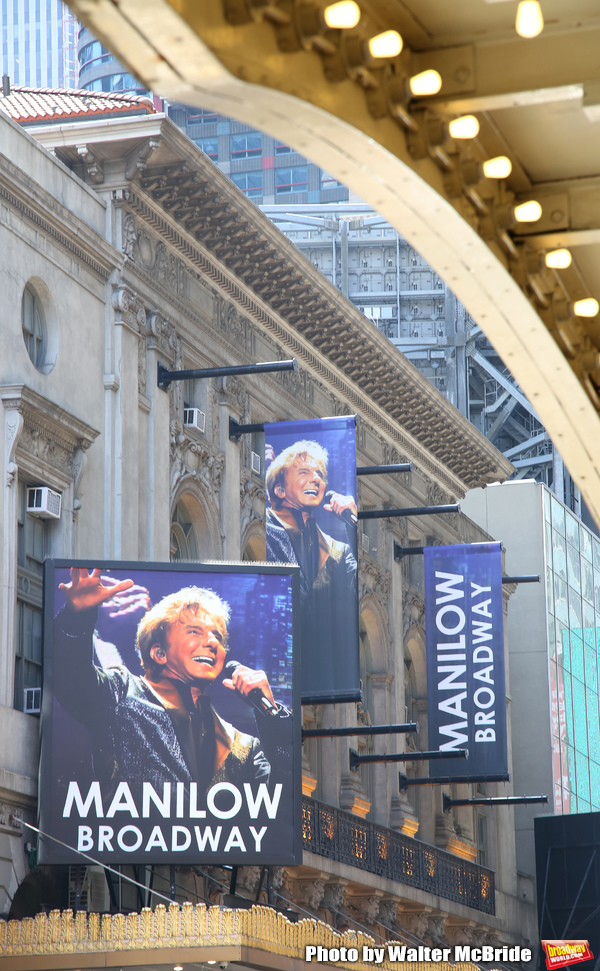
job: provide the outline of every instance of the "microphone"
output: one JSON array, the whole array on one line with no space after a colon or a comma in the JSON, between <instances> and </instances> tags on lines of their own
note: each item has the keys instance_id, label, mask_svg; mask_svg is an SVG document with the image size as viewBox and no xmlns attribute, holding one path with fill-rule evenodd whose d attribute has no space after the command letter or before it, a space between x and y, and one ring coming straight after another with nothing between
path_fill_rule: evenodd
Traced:
<instances>
[{"instance_id":1,"label":"microphone","mask_svg":"<svg viewBox=\"0 0 600 971\"><path fill-rule=\"evenodd\" d=\"M242 696L244 700L262 714L267 714L273 716L277 714L277 708L262 692L258 687L251 690L248 694ZM231 675L239 666L243 666L241 661L231 660L225 664L224 670Z\"/></svg>"},{"instance_id":2,"label":"microphone","mask_svg":"<svg viewBox=\"0 0 600 971\"><path fill-rule=\"evenodd\" d=\"M357 517L348 509L346 509L340 514L342 519L349 525L356 526L358 521ZM327 503L330 503L332 498L336 495L335 491L330 490L325 493L325 499Z\"/></svg>"}]
</instances>

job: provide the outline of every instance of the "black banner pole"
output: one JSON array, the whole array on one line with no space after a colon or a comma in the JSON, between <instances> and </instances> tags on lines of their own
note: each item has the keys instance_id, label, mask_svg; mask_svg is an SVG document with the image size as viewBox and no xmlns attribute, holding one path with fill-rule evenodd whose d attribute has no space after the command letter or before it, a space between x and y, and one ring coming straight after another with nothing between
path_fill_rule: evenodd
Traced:
<instances>
[{"instance_id":1,"label":"black banner pole","mask_svg":"<svg viewBox=\"0 0 600 971\"><path fill-rule=\"evenodd\" d=\"M171 371L162 364L158 362L157 375L157 384L163 390L167 390L172 381L179 381L193 379L253 374L270 372L297 371L297 363L295 359L284 361L269 362L201 369L175 370Z\"/></svg>"},{"instance_id":2,"label":"black banner pole","mask_svg":"<svg viewBox=\"0 0 600 971\"><path fill-rule=\"evenodd\" d=\"M371 736L384 734L419 733L419 725L415 722L409 723L375 726L362 726L334 728L302 729L302 738L337 737L364 736Z\"/></svg>"},{"instance_id":3,"label":"black banner pole","mask_svg":"<svg viewBox=\"0 0 600 971\"><path fill-rule=\"evenodd\" d=\"M465 784L480 782L506 782L510 781L510 773L504 773L492 774L484 776L451 776L434 778L430 777L413 778L409 779L405 774L399 772L399 791L404 792L409 786L424 785L438 785Z\"/></svg>"},{"instance_id":4,"label":"black banner pole","mask_svg":"<svg viewBox=\"0 0 600 971\"><path fill-rule=\"evenodd\" d=\"M467 759L469 754L467 749L462 749L442 751L437 750L431 751L408 752L395 754L384 754L360 755L355 750L349 749L349 763L351 771L356 771L361 764L384 762L401 762L446 759Z\"/></svg>"},{"instance_id":5,"label":"black banner pole","mask_svg":"<svg viewBox=\"0 0 600 971\"><path fill-rule=\"evenodd\" d=\"M460 504L445 505L407 508L403 509L389 509L358 511L358 519L378 519L392 517L403 517L451 513L456 513L460 512Z\"/></svg>"},{"instance_id":6,"label":"black banner pole","mask_svg":"<svg viewBox=\"0 0 600 971\"><path fill-rule=\"evenodd\" d=\"M448 814L450 809L456 806L493 805L507 805L548 803L548 795L530 796L490 797L473 798L469 799L451 799L445 792L443 795L443 811Z\"/></svg>"},{"instance_id":7,"label":"black banner pole","mask_svg":"<svg viewBox=\"0 0 600 971\"><path fill-rule=\"evenodd\" d=\"M391 473L408 472L413 470L413 462L404 463L378 466L373 466L357 467L357 476L375 475Z\"/></svg>"},{"instance_id":8,"label":"black banner pole","mask_svg":"<svg viewBox=\"0 0 600 971\"><path fill-rule=\"evenodd\" d=\"M316 705L337 704L358 702L362 702L362 691L358 690L345 693L310 696L301 696L301 706Z\"/></svg>"}]
</instances>

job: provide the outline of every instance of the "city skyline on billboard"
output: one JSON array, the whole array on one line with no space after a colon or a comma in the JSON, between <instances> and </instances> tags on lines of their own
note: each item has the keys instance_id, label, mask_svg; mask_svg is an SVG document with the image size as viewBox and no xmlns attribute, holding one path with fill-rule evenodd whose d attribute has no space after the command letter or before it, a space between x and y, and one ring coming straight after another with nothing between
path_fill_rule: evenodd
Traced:
<instances>
[{"instance_id":1,"label":"city skyline on billboard","mask_svg":"<svg viewBox=\"0 0 600 971\"><path fill-rule=\"evenodd\" d=\"M40 839L40 863L74 863L80 851L106 863L166 863L295 864L301 860L301 729L298 662L295 650L297 568L253 565L154 564L78 561L45 561L44 698L42 715L39 813Z\"/></svg>"},{"instance_id":2,"label":"city skyline on billboard","mask_svg":"<svg viewBox=\"0 0 600 971\"><path fill-rule=\"evenodd\" d=\"M356 416L339 417L265 424L265 456L267 504L266 517L267 561L297 564L300 568L300 600L299 619L301 654L301 694L304 701L360 700L359 622L358 599L357 531Z\"/></svg>"}]
</instances>

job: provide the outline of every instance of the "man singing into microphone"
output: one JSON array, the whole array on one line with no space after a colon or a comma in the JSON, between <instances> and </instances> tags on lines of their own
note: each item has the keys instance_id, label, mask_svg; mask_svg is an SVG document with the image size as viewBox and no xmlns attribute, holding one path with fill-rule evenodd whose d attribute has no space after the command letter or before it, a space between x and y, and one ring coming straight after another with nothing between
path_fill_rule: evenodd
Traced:
<instances>
[{"instance_id":1,"label":"man singing into microphone","mask_svg":"<svg viewBox=\"0 0 600 971\"><path fill-rule=\"evenodd\" d=\"M272 460L266 473L266 484L270 505L266 514L267 560L299 564L301 573L301 636L303 651L303 683L308 654L313 651L318 655L319 669L325 674L334 676L335 658L340 657L338 646L352 643L356 636L357 619L348 607L350 592L356 599L357 587L356 534L357 508L354 497L326 490L328 451L316 442L303 440L288 446ZM317 523L314 514L319 508L341 518L346 524L348 544L333 538L323 531Z\"/></svg>"},{"instance_id":2,"label":"man singing into microphone","mask_svg":"<svg viewBox=\"0 0 600 971\"><path fill-rule=\"evenodd\" d=\"M93 664L93 638L99 605L133 587L133 579L109 584L99 570L71 569L70 583L60 585L67 603L55 619L54 643L62 648L55 651L53 689L62 707L88 728L94 744L94 774L108 791L123 778L133 783L196 782L201 793L215 783L269 782L272 768L285 772L291 746L291 714L275 702L265 673L234 662L226 663L230 606L211 590L190 586L167 596L145 613L137 629L136 647L144 673L140 678L124 667L103 669ZM209 687L218 681L253 705L260 738L239 731L216 714L210 700Z\"/></svg>"}]
</instances>

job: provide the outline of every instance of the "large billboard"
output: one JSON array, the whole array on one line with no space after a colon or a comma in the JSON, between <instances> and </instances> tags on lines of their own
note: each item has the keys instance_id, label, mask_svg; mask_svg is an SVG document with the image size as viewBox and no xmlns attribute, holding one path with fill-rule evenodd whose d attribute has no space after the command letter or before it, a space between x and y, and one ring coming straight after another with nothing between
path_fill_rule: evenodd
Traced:
<instances>
[{"instance_id":1,"label":"large billboard","mask_svg":"<svg viewBox=\"0 0 600 971\"><path fill-rule=\"evenodd\" d=\"M298 569L282 566L110 563L47 561L45 570L44 683L39 806L40 804L40 863L74 863L78 858L67 846L105 863L168 863L293 864L301 862L301 720L295 635Z\"/></svg>"},{"instance_id":2,"label":"large billboard","mask_svg":"<svg viewBox=\"0 0 600 971\"><path fill-rule=\"evenodd\" d=\"M430 777L454 776L478 779L508 779L502 585L501 547L498 542L466 545L429 547L424 549L429 750L446 751L469 750L468 760L434 760L429 763Z\"/></svg>"},{"instance_id":3,"label":"large billboard","mask_svg":"<svg viewBox=\"0 0 600 971\"><path fill-rule=\"evenodd\" d=\"M360 700L357 562L356 447L355 416L314 420L265 424L265 456L267 499L266 526L267 561L297 564L300 568L301 695L305 701Z\"/></svg>"}]
</instances>

